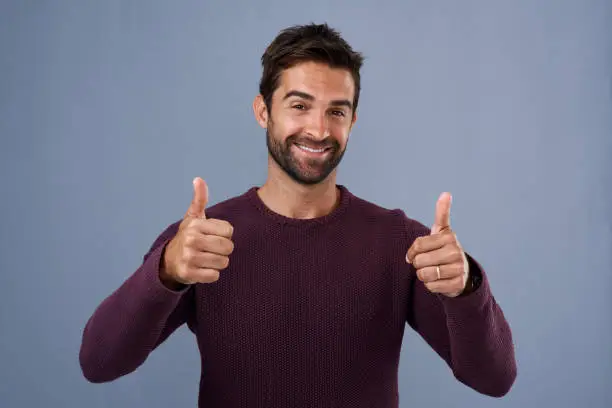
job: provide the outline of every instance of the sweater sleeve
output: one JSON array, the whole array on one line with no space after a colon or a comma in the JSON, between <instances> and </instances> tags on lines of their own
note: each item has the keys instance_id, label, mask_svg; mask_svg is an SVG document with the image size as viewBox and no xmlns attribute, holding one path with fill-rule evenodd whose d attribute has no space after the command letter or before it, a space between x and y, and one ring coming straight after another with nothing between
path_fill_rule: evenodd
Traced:
<instances>
[{"instance_id":1,"label":"sweater sleeve","mask_svg":"<svg viewBox=\"0 0 612 408\"><path fill-rule=\"evenodd\" d=\"M485 395L501 397L508 393L514 382L517 374L515 355L511 330L502 310L492 294L488 278L483 268L471 255L466 253L469 265L470 274L478 277L479 284L471 293L454 298L430 292L417 277L413 266L405 264L410 277L409 309L407 315L407 322L446 362L457 379L464 384ZM407 249L418 236L430 234L429 228L415 221L404 217L408 245Z\"/></svg>"},{"instance_id":2,"label":"sweater sleeve","mask_svg":"<svg viewBox=\"0 0 612 408\"><path fill-rule=\"evenodd\" d=\"M111 381L134 371L143 364L149 354L179 327L186 322L193 332L193 313L194 307L193 286L180 291L172 291L162 284L159 278L160 263L167 244L176 232L177 224L173 224L160 235L146 254L140 267L117 289L105 299L96 309L85 325L79 356L80 365L85 378L91 382L98 383Z\"/></svg>"}]
</instances>

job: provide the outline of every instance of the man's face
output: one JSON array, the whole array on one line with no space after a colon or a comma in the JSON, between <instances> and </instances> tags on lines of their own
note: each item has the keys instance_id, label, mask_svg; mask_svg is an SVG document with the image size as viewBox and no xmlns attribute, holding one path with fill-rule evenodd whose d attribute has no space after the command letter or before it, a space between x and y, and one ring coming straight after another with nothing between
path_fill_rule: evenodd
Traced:
<instances>
[{"instance_id":1,"label":"man's face","mask_svg":"<svg viewBox=\"0 0 612 408\"><path fill-rule=\"evenodd\" d=\"M349 134L356 117L353 112L353 103L355 88L351 73L347 70L330 68L327 64L310 62L297 65L284 71L281 76L278 87L273 95L271 110L268 115L267 130L267 144L270 155L281 168L296 182L307 185L320 183L335 169L342 159L348 142Z\"/></svg>"}]
</instances>

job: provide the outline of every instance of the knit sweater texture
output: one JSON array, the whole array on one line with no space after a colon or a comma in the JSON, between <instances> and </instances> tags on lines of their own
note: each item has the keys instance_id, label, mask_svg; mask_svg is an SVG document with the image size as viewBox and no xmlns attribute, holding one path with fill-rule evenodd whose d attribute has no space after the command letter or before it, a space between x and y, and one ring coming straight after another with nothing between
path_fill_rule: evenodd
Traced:
<instances>
[{"instance_id":1,"label":"knit sweater texture","mask_svg":"<svg viewBox=\"0 0 612 408\"><path fill-rule=\"evenodd\" d=\"M144 363L148 356L178 328L185 324L195 336L201 359L199 406L209 408L366 407L393 408L399 405L398 366L404 330L407 326L418 333L446 363L457 380L483 394L499 397L508 393L516 377L516 365L511 330L500 307L493 297L485 270L471 255L467 254L471 273L482 278L476 290L464 296L451 298L429 292L405 258L407 250L416 238L430 233L429 229L400 210L386 209L353 195L345 186L339 185L340 199L338 206L328 215L312 219L289 218L271 211L258 196L256 187L207 209L207 217L230 221L234 228L234 249L228 266L216 283L192 285L181 291L167 289L159 280L160 262L167 244L177 231L180 220L168 226L154 241L137 270L98 306L85 325L79 357L84 376L93 383L108 382L133 372Z\"/></svg>"}]
</instances>

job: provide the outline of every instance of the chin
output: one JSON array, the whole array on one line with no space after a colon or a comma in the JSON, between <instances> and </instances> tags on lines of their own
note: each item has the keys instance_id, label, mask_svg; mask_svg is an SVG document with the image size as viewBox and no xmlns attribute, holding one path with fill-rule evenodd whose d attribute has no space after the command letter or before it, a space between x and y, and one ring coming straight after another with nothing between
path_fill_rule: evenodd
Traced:
<instances>
[{"instance_id":1,"label":"chin","mask_svg":"<svg viewBox=\"0 0 612 408\"><path fill-rule=\"evenodd\" d=\"M328 180L333 170L326 172L308 173L297 171L296 169L292 169L288 172L286 168L285 171L289 176L293 180L302 185L307 186L312 186L324 183Z\"/></svg>"}]
</instances>

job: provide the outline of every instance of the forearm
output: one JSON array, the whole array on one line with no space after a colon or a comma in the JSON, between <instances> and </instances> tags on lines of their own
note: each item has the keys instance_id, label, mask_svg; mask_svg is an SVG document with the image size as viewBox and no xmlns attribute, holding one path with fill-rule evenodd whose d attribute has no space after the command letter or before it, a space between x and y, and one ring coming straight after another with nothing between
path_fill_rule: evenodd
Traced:
<instances>
[{"instance_id":1,"label":"forearm","mask_svg":"<svg viewBox=\"0 0 612 408\"><path fill-rule=\"evenodd\" d=\"M488 282L485 277L478 288L471 293L464 296L452 299L443 299L449 336L451 364L454 374L459 381L484 394L499 397L505 395L510 389L516 377L516 365L512 335L509 325L502 311L491 294Z\"/></svg>"},{"instance_id":2,"label":"forearm","mask_svg":"<svg viewBox=\"0 0 612 408\"><path fill-rule=\"evenodd\" d=\"M133 371L143 363L151 352L182 320L181 316L171 319L186 292L177 292L167 289L161 282L158 275L160 260L164 247L162 245L151 252L140 268L131 276L112 294L100 304L85 326L79 358L85 378L93 382L101 382L110 381Z\"/></svg>"}]
</instances>

